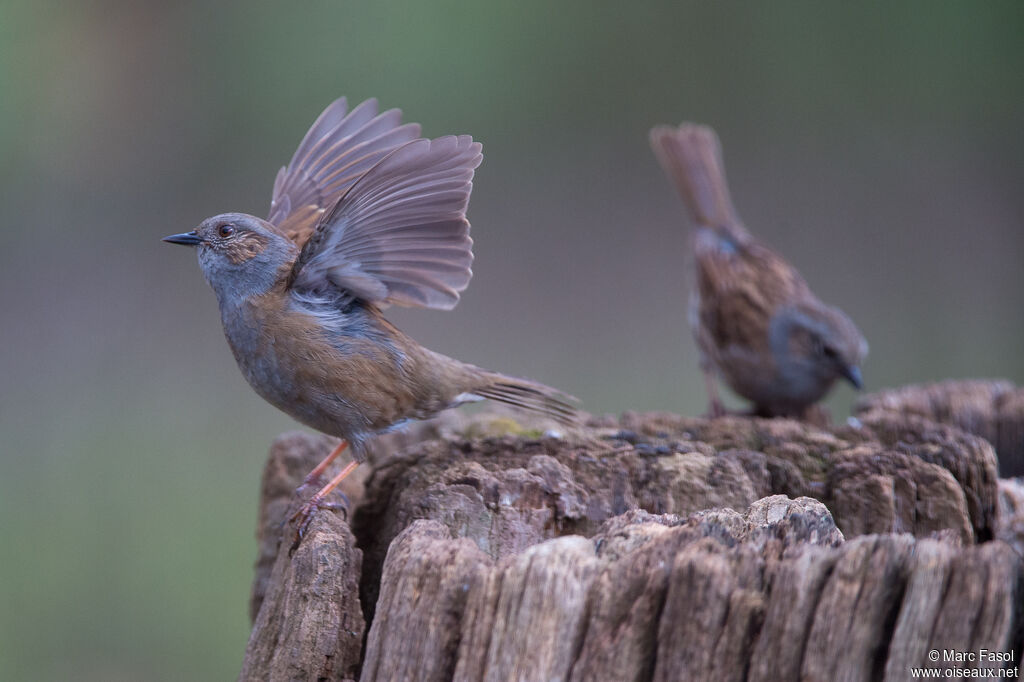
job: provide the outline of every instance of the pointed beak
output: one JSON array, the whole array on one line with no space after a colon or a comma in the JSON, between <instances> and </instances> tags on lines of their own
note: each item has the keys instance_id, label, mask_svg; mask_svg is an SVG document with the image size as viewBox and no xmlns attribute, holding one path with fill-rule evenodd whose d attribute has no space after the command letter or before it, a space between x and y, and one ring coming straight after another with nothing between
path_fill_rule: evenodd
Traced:
<instances>
[{"instance_id":1,"label":"pointed beak","mask_svg":"<svg viewBox=\"0 0 1024 682\"><path fill-rule=\"evenodd\" d=\"M854 365L849 365L842 368L841 373L843 377L853 385L856 389L861 390L863 387L863 381L860 369Z\"/></svg>"},{"instance_id":2,"label":"pointed beak","mask_svg":"<svg viewBox=\"0 0 1024 682\"><path fill-rule=\"evenodd\" d=\"M202 242L196 230L190 232L171 235L163 238L162 241L170 243L192 246L196 246Z\"/></svg>"}]
</instances>

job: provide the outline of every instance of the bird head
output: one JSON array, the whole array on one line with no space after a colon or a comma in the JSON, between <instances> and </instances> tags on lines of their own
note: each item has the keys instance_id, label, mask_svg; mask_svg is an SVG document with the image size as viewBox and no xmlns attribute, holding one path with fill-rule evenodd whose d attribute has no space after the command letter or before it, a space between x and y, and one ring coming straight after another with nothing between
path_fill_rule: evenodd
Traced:
<instances>
[{"instance_id":1,"label":"bird head","mask_svg":"<svg viewBox=\"0 0 1024 682\"><path fill-rule=\"evenodd\" d=\"M851 319L840 310L812 299L801 304L786 306L775 313L771 325L771 343L780 379L792 393L808 404L821 398L838 378L843 378L859 390L863 385L860 367L868 352L868 344Z\"/></svg>"},{"instance_id":2,"label":"bird head","mask_svg":"<svg viewBox=\"0 0 1024 682\"><path fill-rule=\"evenodd\" d=\"M287 276L287 272L297 253L295 245L262 219L244 213L226 213L206 219L194 231L164 237L166 242L196 247L201 270L222 304L234 300L242 300L265 292L283 277Z\"/></svg>"}]
</instances>

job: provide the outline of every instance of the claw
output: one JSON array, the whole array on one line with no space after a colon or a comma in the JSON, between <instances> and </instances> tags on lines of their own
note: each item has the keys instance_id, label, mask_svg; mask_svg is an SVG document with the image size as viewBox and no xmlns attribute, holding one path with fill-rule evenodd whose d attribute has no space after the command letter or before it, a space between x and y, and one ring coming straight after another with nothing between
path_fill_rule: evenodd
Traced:
<instances>
[{"instance_id":1,"label":"claw","mask_svg":"<svg viewBox=\"0 0 1024 682\"><path fill-rule=\"evenodd\" d=\"M320 509L324 509L343 514L343 520L348 521L349 519L348 515L350 503L347 497L342 493L338 493L344 498L344 502L321 502L319 506Z\"/></svg>"},{"instance_id":2,"label":"claw","mask_svg":"<svg viewBox=\"0 0 1024 682\"><path fill-rule=\"evenodd\" d=\"M334 490L347 475L359 464L355 460L348 465L330 482L315 494L289 518L290 522L299 521L289 553L290 557L298 547L308 529L313 517L320 507L332 509L344 508L347 517L347 496L345 500L345 505L325 501L325 497Z\"/></svg>"},{"instance_id":3,"label":"claw","mask_svg":"<svg viewBox=\"0 0 1024 682\"><path fill-rule=\"evenodd\" d=\"M298 525L296 529L292 544L289 550L289 556L292 556L300 544L308 528L314 514L317 508L315 497L301 507L290 517L289 522L299 521Z\"/></svg>"},{"instance_id":4,"label":"claw","mask_svg":"<svg viewBox=\"0 0 1024 682\"><path fill-rule=\"evenodd\" d=\"M299 521L288 556L292 556L304 537L317 511L323 509L343 513L345 521L348 521L349 502L347 496L341 494L345 502L333 502L318 500L316 496L297 510L289 519L290 522Z\"/></svg>"}]
</instances>

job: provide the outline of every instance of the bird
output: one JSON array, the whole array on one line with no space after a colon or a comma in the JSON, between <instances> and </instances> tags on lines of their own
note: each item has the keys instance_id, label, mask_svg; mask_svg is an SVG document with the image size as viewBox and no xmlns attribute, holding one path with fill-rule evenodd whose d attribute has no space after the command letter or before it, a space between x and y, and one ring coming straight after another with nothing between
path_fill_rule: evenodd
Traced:
<instances>
[{"instance_id":1,"label":"bird","mask_svg":"<svg viewBox=\"0 0 1024 682\"><path fill-rule=\"evenodd\" d=\"M482 145L467 135L422 138L418 124L402 122L400 109L379 112L375 98L349 109L344 96L330 104L310 127L290 161L276 176L268 218L231 211L205 219L192 231L163 237L163 241L196 248L201 272L215 293L226 338L244 378L262 398L301 423L343 440L306 478L305 483L318 483L329 465L348 447L353 460L308 500L290 520L299 521L293 551L325 497L364 460L373 437L468 402L490 399L550 418L569 428L579 424L574 398L547 385L482 369L427 349L392 325L381 312L390 305L448 310L454 307L470 281L473 256L467 210L475 170L482 161Z\"/></svg>"},{"instance_id":2,"label":"bird","mask_svg":"<svg viewBox=\"0 0 1024 682\"><path fill-rule=\"evenodd\" d=\"M737 394L752 403L755 416L809 418L811 408L827 394L837 380L844 379L859 390L863 387L861 366L868 353L868 343L849 315L817 298L799 272L778 253L756 239L738 218L727 184L719 139L712 127L685 122L677 127L658 125L650 131L650 143L658 161L684 201L695 227L691 234L695 280L690 289L689 322L698 347L709 400L709 416L716 417L726 413L718 395L716 377L721 379Z\"/></svg>"}]
</instances>

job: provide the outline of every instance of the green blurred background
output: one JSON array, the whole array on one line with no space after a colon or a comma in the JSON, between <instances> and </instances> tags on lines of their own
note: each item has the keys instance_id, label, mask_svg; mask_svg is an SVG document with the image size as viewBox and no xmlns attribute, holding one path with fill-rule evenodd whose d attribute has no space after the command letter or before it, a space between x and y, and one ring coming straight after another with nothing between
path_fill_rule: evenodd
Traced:
<instances>
[{"instance_id":1,"label":"green blurred background","mask_svg":"<svg viewBox=\"0 0 1024 682\"><path fill-rule=\"evenodd\" d=\"M270 439L295 424L256 397L239 374L221 334L216 306L191 253L159 242L164 234L189 230L207 215L232 210L266 214L273 178L322 107L341 94L400 107L431 136L469 132L485 144L470 211L477 253L474 281L455 312L394 311L393 320L424 344L461 359L564 387L595 412L664 409L696 415L706 403L685 318L686 225L682 208L646 147L649 126L691 118L719 129L738 209L754 232L789 256L824 300L840 305L861 325L873 349L865 370L869 389L940 378L1001 376L1024 381L1024 190L1024 6L1018 2L786 4L561 2L52 3L3 0L0 5L0 379L0 680L221 680L235 677L245 644L258 480ZM852 393L841 387L830 403L839 418L849 409Z\"/></svg>"}]
</instances>

